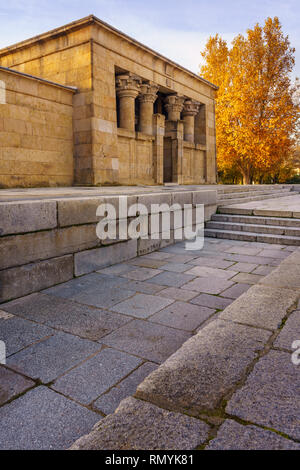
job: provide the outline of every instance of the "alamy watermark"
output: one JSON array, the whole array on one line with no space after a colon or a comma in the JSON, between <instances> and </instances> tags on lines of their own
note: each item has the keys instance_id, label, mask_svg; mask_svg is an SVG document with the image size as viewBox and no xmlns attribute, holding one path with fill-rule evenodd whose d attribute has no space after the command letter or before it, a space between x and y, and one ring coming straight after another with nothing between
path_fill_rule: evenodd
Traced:
<instances>
[{"instance_id":1,"label":"alamy watermark","mask_svg":"<svg viewBox=\"0 0 300 470\"><path fill-rule=\"evenodd\" d=\"M1 364L5 365L6 363L6 346L4 341L0 340L0 364Z\"/></svg>"},{"instance_id":2,"label":"alamy watermark","mask_svg":"<svg viewBox=\"0 0 300 470\"><path fill-rule=\"evenodd\" d=\"M165 203L159 204L151 204L150 208L143 204L138 203L128 206L127 196L119 196L119 203L117 209L112 203L104 203L99 205L96 212L96 215L103 218L98 222L96 229L97 236L101 240L125 240L132 239L169 240L173 236L175 241L186 240L185 246L186 250L201 250L204 245L204 204L198 204L196 205L175 203L171 206Z\"/></svg>"},{"instance_id":3,"label":"alamy watermark","mask_svg":"<svg viewBox=\"0 0 300 470\"><path fill-rule=\"evenodd\" d=\"M292 344L292 349L296 349L295 350L292 354L291 359L293 364L296 365L300 365L300 340L295 340Z\"/></svg>"}]
</instances>

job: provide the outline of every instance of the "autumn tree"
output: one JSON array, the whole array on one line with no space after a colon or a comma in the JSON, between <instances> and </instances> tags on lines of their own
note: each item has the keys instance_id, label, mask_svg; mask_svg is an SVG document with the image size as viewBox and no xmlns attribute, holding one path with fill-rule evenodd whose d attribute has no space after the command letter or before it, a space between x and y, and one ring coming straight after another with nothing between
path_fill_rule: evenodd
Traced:
<instances>
[{"instance_id":1,"label":"autumn tree","mask_svg":"<svg viewBox=\"0 0 300 470\"><path fill-rule=\"evenodd\" d=\"M202 54L205 62L200 71L200 75L219 86L216 101L216 120L218 163L219 170L225 172L236 171L241 173L244 185L255 181L259 182L265 175L278 172L288 159L295 144L297 127L299 120L299 103L292 99L299 86L298 82L293 87L290 76L294 65L294 55L295 49L291 47L288 37L283 35L279 20L276 16L274 19L267 18L263 27L258 24L248 30L246 36L239 35L231 42L231 47L218 35L210 37Z\"/></svg>"}]
</instances>

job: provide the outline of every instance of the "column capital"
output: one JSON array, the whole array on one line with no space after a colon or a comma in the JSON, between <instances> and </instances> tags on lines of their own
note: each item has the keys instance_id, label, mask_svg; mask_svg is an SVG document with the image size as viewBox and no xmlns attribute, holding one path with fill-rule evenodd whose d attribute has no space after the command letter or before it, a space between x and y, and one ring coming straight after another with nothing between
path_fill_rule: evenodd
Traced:
<instances>
[{"instance_id":1,"label":"column capital","mask_svg":"<svg viewBox=\"0 0 300 470\"><path fill-rule=\"evenodd\" d=\"M185 100L183 108L183 116L194 116L198 114L200 106L200 103L197 102L190 99L186 99L188 100Z\"/></svg>"},{"instance_id":2,"label":"column capital","mask_svg":"<svg viewBox=\"0 0 300 470\"><path fill-rule=\"evenodd\" d=\"M153 104L156 101L157 97L157 93L159 89L159 86L151 82L147 83L142 83L140 86L140 91L139 100L142 102L149 102Z\"/></svg>"},{"instance_id":3,"label":"column capital","mask_svg":"<svg viewBox=\"0 0 300 470\"><path fill-rule=\"evenodd\" d=\"M131 74L121 74L123 75L118 75L116 78L116 91L118 96L121 97L129 97L136 98L140 91L140 88L141 80L138 76Z\"/></svg>"},{"instance_id":4,"label":"column capital","mask_svg":"<svg viewBox=\"0 0 300 470\"><path fill-rule=\"evenodd\" d=\"M180 114L183 108L184 100L186 99L182 96L178 95L168 95L165 99L165 107L168 113L169 120L180 120Z\"/></svg>"},{"instance_id":5,"label":"column capital","mask_svg":"<svg viewBox=\"0 0 300 470\"><path fill-rule=\"evenodd\" d=\"M167 109L172 107L174 111L175 110L181 112L183 107L185 97L178 95L167 95L165 99L165 106Z\"/></svg>"}]
</instances>

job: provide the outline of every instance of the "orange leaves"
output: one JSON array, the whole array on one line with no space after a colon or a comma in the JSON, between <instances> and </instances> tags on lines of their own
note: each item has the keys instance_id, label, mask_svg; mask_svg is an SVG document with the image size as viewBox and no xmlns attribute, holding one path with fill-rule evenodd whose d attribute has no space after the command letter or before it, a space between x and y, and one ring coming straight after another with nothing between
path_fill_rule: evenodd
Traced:
<instances>
[{"instance_id":1,"label":"orange leaves","mask_svg":"<svg viewBox=\"0 0 300 470\"><path fill-rule=\"evenodd\" d=\"M219 169L229 171L236 168L243 177L244 182L250 182L254 179L261 179L262 174L278 172L290 157L291 150L295 142L296 130L299 119L299 101L292 100L295 89L291 87L290 73L294 64L294 50L290 45L288 38L283 35L279 21L277 17L266 19L264 26L257 25L247 31L246 37L239 35L232 41L231 47L218 35L210 37L202 54L206 64L201 68L201 75L219 86L216 101L216 115L218 158Z\"/></svg>"}]
</instances>

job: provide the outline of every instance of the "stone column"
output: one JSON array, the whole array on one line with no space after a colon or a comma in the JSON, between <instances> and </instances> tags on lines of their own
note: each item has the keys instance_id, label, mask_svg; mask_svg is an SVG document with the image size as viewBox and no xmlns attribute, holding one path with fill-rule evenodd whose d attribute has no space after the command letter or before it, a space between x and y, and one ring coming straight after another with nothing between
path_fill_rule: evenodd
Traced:
<instances>
[{"instance_id":1,"label":"stone column","mask_svg":"<svg viewBox=\"0 0 300 470\"><path fill-rule=\"evenodd\" d=\"M195 133L194 128L195 130L195 117L199 111L199 104L189 99L184 102L183 114L184 128L184 140L190 142L194 143L195 141Z\"/></svg>"},{"instance_id":2,"label":"stone column","mask_svg":"<svg viewBox=\"0 0 300 470\"><path fill-rule=\"evenodd\" d=\"M139 97L140 105L140 114L139 131L149 135L153 135L153 107L154 103L157 98L157 93L159 88L156 84L148 83L143 83L140 87L140 93Z\"/></svg>"},{"instance_id":3,"label":"stone column","mask_svg":"<svg viewBox=\"0 0 300 470\"><path fill-rule=\"evenodd\" d=\"M117 76L116 81L116 91L120 101L120 110L119 119L120 127L126 129L133 131L135 130L135 99L138 95L140 90L140 86L141 80L139 77L129 74L125 74Z\"/></svg>"},{"instance_id":4,"label":"stone column","mask_svg":"<svg viewBox=\"0 0 300 470\"><path fill-rule=\"evenodd\" d=\"M165 105L168 115L168 120L171 121L179 121L180 119L180 114L183 108L184 98L183 96L175 95L168 95L165 100Z\"/></svg>"},{"instance_id":5,"label":"stone column","mask_svg":"<svg viewBox=\"0 0 300 470\"><path fill-rule=\"evenodd\" d=\"M161 114L153 114L153 128L155 139L153 149L154 174L154 179L157 184L163 184L163 176L164 154L164 146L165 124L165 116Z\"/></svg>"}]
</instances>

